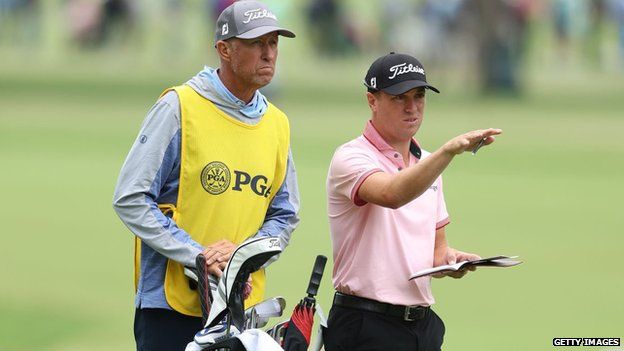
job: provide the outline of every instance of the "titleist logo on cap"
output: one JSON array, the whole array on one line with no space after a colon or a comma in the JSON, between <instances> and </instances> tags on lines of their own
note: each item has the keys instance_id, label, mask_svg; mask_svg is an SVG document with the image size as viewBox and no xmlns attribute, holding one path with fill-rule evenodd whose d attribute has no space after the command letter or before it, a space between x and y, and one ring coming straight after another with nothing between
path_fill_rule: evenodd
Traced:
<instances>
[{"instance_id":1,"label":"titleist logo on cap","mask_svg":"<svg viewBox=\"0 0 624 351\"><path fill-rule=\"evenodd\" d=\"M266 9L257 8L259 9L257 9L249 10L243 13L246 18L242 23L246 24L253 20L264 18L270 18L276 20L277 20L277 17L270 11Z\"/></svg>"},{"instance_id":2,"label":"titleist logo on cap","mask_svg":"<svg viewBox=\"0 0 624 351\"><path fill-rule=\"evenodd\" d=\"M392 74L389 78L389 79L393 79L397 76L411 72L415 73L419 73L424 75L425 73L424 69L418 66L415 66L412 64L407 65L407 63L403 63L390 67L390 71Z\"/></svg>"}]
</instances>

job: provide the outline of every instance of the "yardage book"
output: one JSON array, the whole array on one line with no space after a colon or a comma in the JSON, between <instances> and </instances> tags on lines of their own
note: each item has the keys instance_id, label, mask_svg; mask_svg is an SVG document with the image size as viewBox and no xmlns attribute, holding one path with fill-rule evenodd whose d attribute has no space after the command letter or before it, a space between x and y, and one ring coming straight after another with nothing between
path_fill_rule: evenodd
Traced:
<instances>
[{"instance_id":1,"label":"yardage book","mask_svg":"<svg viewBox=\"0 0 624 351\"><path fill-rule=\"evenodd\" d=\"M409 279L410 280L437 273L442 273L461 270L460 269L472 266L504 267L509 267L521 264L523 261L515 260L519 256L494 256L496 257L483 258L478 260L464 261L451 265L444 265L422 270L412 275Z\"/></svg>"}]
</instances>

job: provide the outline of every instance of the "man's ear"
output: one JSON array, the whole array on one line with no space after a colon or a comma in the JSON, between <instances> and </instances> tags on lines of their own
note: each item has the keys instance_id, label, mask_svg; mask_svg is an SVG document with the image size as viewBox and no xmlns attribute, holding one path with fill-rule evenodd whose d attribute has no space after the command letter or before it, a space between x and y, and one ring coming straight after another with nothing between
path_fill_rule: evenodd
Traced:
<instances>
[{"instance_id":1,"label":"man's ear","mask_svg":"<svg viewBox=\"0 0 624 351\"><path fill-rule=\"evenodd\" d=\"M370 108L372 112L377 112L377 101L378 103L377 97L376 95L370 92L367 92L366 94L369 107Z\"/></svg>"},{"instance_id":2,"label":"man's ear","mask_svg":"<svg viewBox=\"0 0 624 351\"><path fill-rule=\"evenodd\" d=\"M216 45L217 53L221 59L225 61L229 61L232 55L232 47L231 43L225 42L227 41L219 40Z\"/></svg>"}]
</instances>

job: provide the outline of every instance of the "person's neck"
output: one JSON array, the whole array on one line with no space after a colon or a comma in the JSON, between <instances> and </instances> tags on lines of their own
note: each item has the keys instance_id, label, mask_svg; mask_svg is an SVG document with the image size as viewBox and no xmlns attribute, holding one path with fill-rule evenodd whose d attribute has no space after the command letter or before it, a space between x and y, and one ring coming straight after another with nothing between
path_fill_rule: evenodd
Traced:
<instances>
[{"instance_id":1,"label":"person's neck","mask_svg":"<svg viewBox=\"0 0 624 351\"><path fill-rule=\"evenodd\" d=\"M407 140L395 140L386 135L381 128L377 128L373 121L373 125L381 137L394 149L402 156L405 164L408 165L409 163L409 154L411 139Z\"/></svg>"},{"instance_id":2,"label":"person's neck","mask_svg":"<svg viewBox=\"0 0 624 351\"><path fill-rule=\"evenodd\" d=\"M392 146L402 157L404 161L404 163L407 167L409 164L409 157L410 141L398 141L390 142L386 140L390 146Z\"/></svg>"},{"instance_id":3,"label":"person's neck","mask_svg":"<svg viewBox=\"0 0 624 351\"><path fill-rule=\"evenodd\" d=\"M236 80L232 72L228 70L222 69L218 69L217 74L219 78L225 87L236 97L248 104L253 98L258 87L250 87L243 83Z\"/></svg>"}]
</instances>

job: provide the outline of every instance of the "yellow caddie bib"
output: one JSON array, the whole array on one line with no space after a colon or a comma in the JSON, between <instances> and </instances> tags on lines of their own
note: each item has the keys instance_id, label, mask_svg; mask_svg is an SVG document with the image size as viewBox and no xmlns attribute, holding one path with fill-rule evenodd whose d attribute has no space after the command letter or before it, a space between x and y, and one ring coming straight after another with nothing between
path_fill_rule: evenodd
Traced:
<instances>
[{"instance_id":1,"label":"yellow caddie bib","mask_svg":"<svg viewBox=\"0 0 624 351\"><path fill-rule=\"evenodd\" d=\"M173 210L173 220L197 242L205 246L226 238L237 245L258 232L264 222L266 212L273 197L284 181L286 171L290 137L288 120L285 114L271 104L259 123L253 126L241 122L224 113L188 86L184 85L164 91L175 90L179 97L181 109L181 155L180 178L177 205ZM201 316L198 294L189 288L188 278L183 274L183 265L169 259L165 277L165 293L168 304L178 312L193 316ZM265 280L264 269L252 274L253 289L250 297L245 302L246 307L260 302L264 294Z\"/></svg>"}]
</instances>

